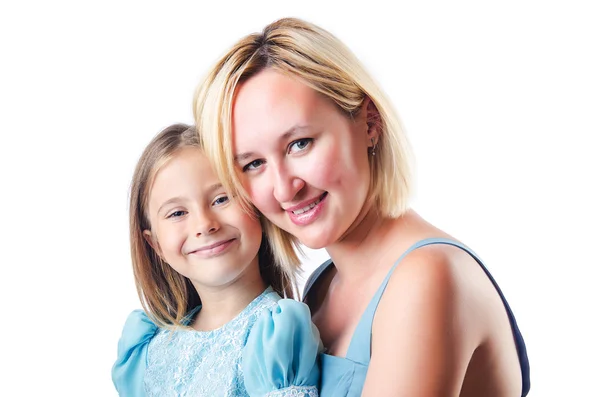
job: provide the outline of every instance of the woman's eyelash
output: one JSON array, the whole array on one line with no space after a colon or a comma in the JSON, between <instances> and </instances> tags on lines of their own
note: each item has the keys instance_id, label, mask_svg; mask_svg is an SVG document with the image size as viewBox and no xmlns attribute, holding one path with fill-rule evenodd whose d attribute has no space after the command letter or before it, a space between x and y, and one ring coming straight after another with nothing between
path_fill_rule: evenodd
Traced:
<instances>
[{"instance_id":1,"label":"woman's eyelash","mask_svg":"<svg viewBox=\"0 0 600 397\"><path fill-rule=\"evenodd\" d=\"M315 138L302 138L294 141L290 143L287 149L287 153L300 152L307 149L313 142ZM265 161L261 159L257 159L250 162L242 167L242 172L245 172L257 169L264 164ZM294 149L295 146L298 149Z\"/></svg>"},{"instance_id":2,"label":"woman's eyelash","mask_svg":"<svg viewBox=\"0 0 600 397\"><path fill-rule=\"evenodd\" d=\"M253 160L253 161L245 165L242 170L245 172L251 169L254 169L258 167L263 164L263 160Z\"/></svg>"},{"instance_id":3,"label":"woman's eyelash","mask_svg":"<svg viewBox=\"0 0 600 397\"><path fill-rule=\"evenodd\" d=\"M288 149L288 153L293 152L294 152L294 147L297 147L297 150L295 152L303 151L304 150L313 142L313 138L304 138L293 141L289 146Z\"/></svg>"}]
</instances>

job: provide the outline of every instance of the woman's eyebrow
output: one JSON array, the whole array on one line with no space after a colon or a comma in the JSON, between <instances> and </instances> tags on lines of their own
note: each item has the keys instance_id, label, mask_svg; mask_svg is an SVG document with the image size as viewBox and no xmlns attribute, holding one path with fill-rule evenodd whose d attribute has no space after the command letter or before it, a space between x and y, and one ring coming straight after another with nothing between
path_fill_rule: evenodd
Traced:
<instances>
[{"instance_id":1,"label":"woman's eyebrow","mask_svg":"<svg viewBox=\"0 0 600 397\"><path fill-rule=\"evenodd\" d=\"M281 141L287 141L292 137L299 134L303 133L312 128L307 125L294 125L283 133L278 140ZM240 164L249 159L257 155L253 152L243 152L245 153L238 154L234 156L234 162Z\"/></svg>"}]
</instances>

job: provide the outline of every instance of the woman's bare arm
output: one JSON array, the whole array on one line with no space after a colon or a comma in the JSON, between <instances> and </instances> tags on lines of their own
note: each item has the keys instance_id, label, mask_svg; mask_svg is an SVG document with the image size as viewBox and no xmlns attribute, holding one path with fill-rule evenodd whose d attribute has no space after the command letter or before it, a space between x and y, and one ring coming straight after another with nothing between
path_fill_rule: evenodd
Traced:
<instances>
[{"instance_id":1,"label":"woman's bare arm","mask_svg":"<svg viewBox=\"0 0 600 397\"><path fill-rule=\"evenodd\" d=\"M450 258L443 250L422 249L412 253L401 263L392 276L375 315L372 338L372 356L362 396L458 397L468 364L473 352L480 342L481 333L472 313L464 309L466 298L461 289L461 284Z\"/></svg>"}]
</instances>

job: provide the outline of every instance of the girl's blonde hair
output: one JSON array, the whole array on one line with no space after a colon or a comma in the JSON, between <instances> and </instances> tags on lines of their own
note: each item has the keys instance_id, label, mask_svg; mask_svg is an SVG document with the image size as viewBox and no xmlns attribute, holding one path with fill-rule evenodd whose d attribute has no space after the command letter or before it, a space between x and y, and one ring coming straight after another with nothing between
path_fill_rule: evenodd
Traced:
<instances>
[{"instance_id":1,"label":"girl's blonde hair","mask_svg":"<svg viewBox=\"0 0 600 397\"><path fill-rule=\"evenodd\" d=\"M218 62L198 87L194 100L194 114L207 155L227 189L238 194L245 208L251 208L250 200L242 187L236 172L232 141L232 111L235 92L238 86L263 70L269 68L306 84L335 103L343 113L352 118L359 112L365 99L370 97L380 116L375 122L380 130L375 156L369 156L371 164L371 186L369 199L381 216L395 218L403 214L408 208L408 199L410 194L412 154L400 121L390 101L351 51L338 39L326 30L305 21L293 18L284 18L270 24L260 33L251 34L238 41ZM294 247L299 243L292 235L271 224L268 230L273 251L284 255L280 260L295 259Z\"/></svg>"},{"instance_id":2,"label":"girl's blonde hair","mask_svg":"<svg viewBox=\"0 0 600 397\"><path fill-rule=\"evenodd\" d=\"M178 273L161 258L144 237L144 230L152 230L147 210L150 192L157 173L175 156L185 147L195 147L202 151L202 146L195 128L184 124L176 124L168 127L158 134L145 149L136 166L131 186L130 199L130 245L134 276L138 294L144 309L157 325L168 328L185 325L185 316L194 308L201 304L200 297L189 279ZM264 281L282 296L292 296L295 283L295 271L291 268L283 268L278 266L266 238L263 233L263 239L258 253L260 273ZM261 218L263 224L269 222Z\"/></svg>"}]
</instances>

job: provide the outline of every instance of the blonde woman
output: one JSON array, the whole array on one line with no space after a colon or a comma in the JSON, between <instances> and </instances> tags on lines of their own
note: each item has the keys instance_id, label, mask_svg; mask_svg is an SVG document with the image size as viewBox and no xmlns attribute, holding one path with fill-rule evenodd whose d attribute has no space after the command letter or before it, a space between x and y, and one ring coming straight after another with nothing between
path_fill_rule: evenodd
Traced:
<instances>
[{"instance_id":1,"label":"blonde woman","mask_svg":"<svg viewBox=\"0 0 600 397\"><path fill-rule=\"evenodd\" d=\"M128 317L118 348L118 357L112 372L113 381L120 396L203 396L252 397L319 396L316 387L319 375L317 356L320 346L318 332L311 322L309 308L297 301L280 297L290 295L295 276L295 259L285 263L276 262L263 235L260 222L254 213L245 213L235 200L229 198L204 155L196 131L189 126L178 124L166 128L151 141L138 161L131 188L130 217L131 250L135 282L145 311L137 310Z\"/></svg>"},{"instance_id":2,"label":"blonde woman","mask_svg":"<svg viewBox=\"0 0 600 397\"><path fill-rule=\"evenodd\" d=\"M409 146L393 106L351 51L326 30L298 19L281 19L237 42L217 64L197 90L194 111L209 156L228 189L236 193L248 208L253 204L271 223L272 246L279 252L292 254L294 244L300 242L311 248L325 248L331 257L309 279L304 296L327 350L322 356L321 396L431 396L492 397L525 396L529 390L529 365L524 342L508 303L489 272L471 249L425 220L407 206L411 186Z\"/></svg>"}]
</instances>

